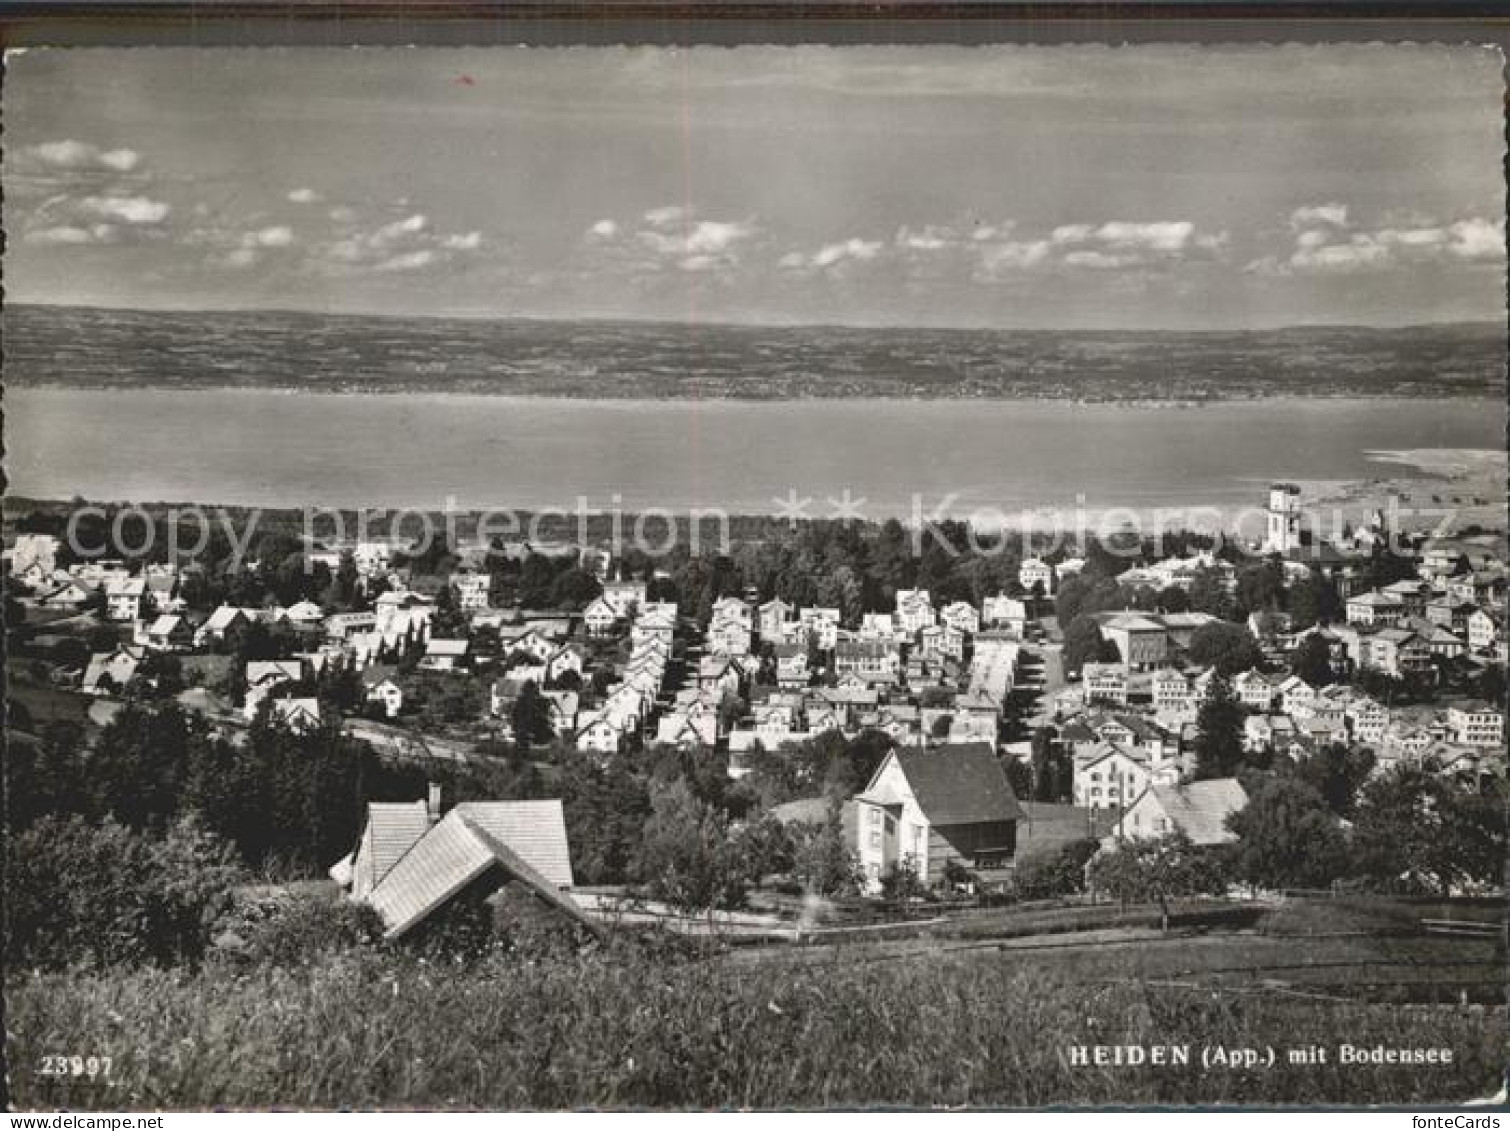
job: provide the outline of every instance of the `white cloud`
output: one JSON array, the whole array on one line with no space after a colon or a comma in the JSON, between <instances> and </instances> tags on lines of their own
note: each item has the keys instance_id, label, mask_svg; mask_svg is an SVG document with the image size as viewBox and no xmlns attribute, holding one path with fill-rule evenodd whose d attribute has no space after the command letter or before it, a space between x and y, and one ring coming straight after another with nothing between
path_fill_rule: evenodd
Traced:
<instances>
[{"instance_id":1,"label":"white cloud","mask_svg":"<svg viewBox=\"0 0 1510 1131\"><path fill-rule=\"evenodd\" d=\"M26 242L43 245L83 245L95 242L95 237L89 229L67 225L29 231L23 237Z\"/></svg>"},{"instance_id":2,"label":"white cloud","mask_svg":"<svg viewBox=\"0 0 1510 1131\"><path fill-rule=\"evenodd\" d=\"M736 244L754 235L754 226L747 222L729 222L702 220L694 223L682 234L668 234L655 230L645 230L640 233L640 238L646 245L663 254L676 256L697 255L721 255L727 252Z\"/></svg>"},{"instance_id":3,"label":"white cloud","mask_svg":"<svg viewBox=\"0 0 1510 1131\"><path fill-rule=\"evenodd\" d=\"M1113 221L1101 225L1094 234L1097 240L1113 247L1147 250L1157 252L1182 252L1190 243L1195 230L1194 225L1188 221L1141 223Z\"/></svg>"},{"instance_id":4,"label":"white cloud","mask_svg":"<svg viewBox=\"0 0 1510 1131\"><path fill-rule=\"evenodd\" d=\"M1443 265L1455 262L1499 262L1505 255L1503 222L1491 222L1478 217L1437 225L1425 219L1411 227L1389 227L1355 231L1336 226L1305 227L1297 232L1293 249L1288 256L1272 255L1263 256L1246 265L1249 271L1264 275L1311 274L1350 274L1379 271L1406 265ZM1308 221L1329 223L1345 216L1346 210L1337 205L1311 208ZM1331 219L1315 214L1322 209L1332 209Z\"/></svg>"},{"instance_id":5,"label":"white cloud","mask_svg":"<svg viewBox=\"0 0 1510 1131\"><path fill-rule=\"evenodd\" d=\"M593 224L588 230L588 236L597 239L612 239L619 234L619 226L613 219L602 219Z\"/></svg>"},{"instance_id":6,"label":"white cloud","mask_svg":"<svg viewBox=\"0 0 1510 1131\"><path fill-rule=\"evenodd\" d=\"M228 266L239 269L247 268L255 265L261 260L262 256L255 248L247 247L240 247L228 252L223 258L223 262Z\"/></svg>"},{"instance_id":7,"label":"white cloud","mask_svg":"<svg viewBox=\"0 0 1510 1131\"><path fill-rule=\"evenodd\" d=\"M1297 230L1318 225L1328 225L1339 228L1348 226L1348 206L1341 203L1331 202L1302 206L1296 209L1290 214L1290 225Z\"/></svg>"},{"instance_id":8,"label":"white cloud","mask_svg":"<svg viewBox=\"0 0 1510 1131\"><path fill-rule=\"evenodd\" d=\"M445 249L455 251L471 251L479 249L482 244L482 232L473 230L464 234L455 234L447 236L442 240L442 245Z\"/></svg>"},{"instance_id":9,"label":"white cloud","mask_svg":"<svg viewBox=\"0 0 1510 1131\"><path fill-rule=\"evenodd\" d=\"M135 225L159 225L172 210L168 204L139 196L87 196L79 202L80 209L86 213Z\"/></svg>"},{"instance_id":10,"label":"white cloud","mask_svg":"<svg viewBox=\"0 0 1510 1131\"><path fill-rule=\"evenodd\" d=\"M883 245L880 241L869 241L859 238L851 238L843 241L826 245L813 255L811 259L812 266L823 269L837 266L850 261L864 262L873 260L879 255Z\"/></svg>"},{"instance_id":11,"label":"white cloud","mask_svg":"<svg viewBox=\"0 0 1510 1131\"><path fill-rule=\"evenodd\" d=\"M688 210L678 205L671 205L648 210L643 217L644 221L653 228L664 229L675 225L683 221L688 215Z\"/></svg>"},{"instance_id":12,"label":"white cloud","mask_svg":"<svg viewBox=\"0 0 1510 1131\"><path fill-rule=\"evenodd\" d=\"M1506 258L1505 221L1491 222L1478 218L1454 222L1449 229L1451 240L1449 250L1456 257L1467 260L1482 261L1496 261Z\"/></svg>"},{"instance_id":13,"label":"white cloud","mask_svg":"<svg viewBox=\"0 0 1510 1131\"><path fill-rule=\"evenodd\" d=\"M71 139L42 143L32 148L30 152L43 163L57 168L74 169L94 169L127 174L137 168L141 161L140 153L127 148L105 150L95 145Z\"/></svg>"},{"instance_id":14,"label":"white cloud","mask_svg":"<svg viewBox=\"0 0 1510 1131\"><path fill-rule=\"evenodd\" d=\"M981 266L984 273L992 277L1003 272L1033 268L1045 262L1054 248L1050 240L1032 241L1012 241L988 244L981 252Z\"/></svg>"},{"instance_id":15,"label":"white cloud","mask_svg":"<svg viewBox=\"0 0 1510 1131\"><path fill-rule=\"evenodd\" d=\"M289 226L269 226L252 234L250 238L259 246L273 248L289 247L293 241L293 234Z\"/></svg>"},{"instance_id":16,"label":"white cloud","mask_svg":"<svg viewBox=\"0 0 1510 1131\"><path fill-rule=\"evenodd\" d=\"M931 252L944 250L954 245L958 239L958 235L950 228L941 226L927 225L921 229L917 230L904 226L899 229L895 238L896 247L906 250Z\"/></svg>"},{"instance_id":17,"label":"white cloud","mask_svg":"<svg viewBox=\"0 0 1510 1131\"><path fill-rule=\"evenodd\" d=\"M370 238L375 244L391 243L406 236L417 234L425 230L428 225L428 218L423 214L416 213L397 221L384 225L372 234Z\"/></svg>"},{"instance_id":18,"label":"white cloud","mask_svg":"<svg viewBox=\"0 0 1510 1131\"><path fill-rule=\"evenodd\" d=\"M382 272L403 272L417 270L431 265L437 261L436 252L427 249L399 254L377 264L375 270Z\"/></svg>"},{"instance_id":19,"label":"white cloud","mask_svg":"<svg viewBox=\"0 0 1510 1131\"><path fill-rule=\"evenodd\" d=\"M317 203L321 200L320 194L311 188L305 187L299 187L287 192L287 200L294 203L303 205Z\"/></svg>"}]
</instances>

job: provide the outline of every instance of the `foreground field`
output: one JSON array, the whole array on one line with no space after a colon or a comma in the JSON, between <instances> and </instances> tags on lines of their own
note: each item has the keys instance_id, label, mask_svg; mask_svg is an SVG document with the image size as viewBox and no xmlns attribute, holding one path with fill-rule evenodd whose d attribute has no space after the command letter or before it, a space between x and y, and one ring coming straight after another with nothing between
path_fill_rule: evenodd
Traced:
<instances>
[{"instance_id":1,"label":"foreground field","mask_svg":"<svg viewBox=\"0 0 1510 1131\"><path fill-rule=\"evenodd\" d=\"M1497 942L1426 943L1390 953L1357 941L1318 952L1316 938L1263 939L1231 937L1082 945L1059 952L1000 950L889 954L786 952L801 961L742 961L729 956L680 963L621 953L529 963L501 958L461 972L370 950L331 956L305 968L16 977L8 985L12 1098L19 1107L139 1108L404 1106L483 1108L633 1107L800 1107L860 1105L1360 1104L1457 1103L1494 1092L1503 1068L1504 1006L1406 1005L1355 1001L1258 977L1243 968L1324 958L1338 974L1413 968L1426 977L1494 979L1483 965L1503 961ZM1177 1067L1077 1067L1068 1052L1077 1045L1189 1045L1192 1063ZM112 1057L110 1084L60 1083L36 1074L42 1056L59 1051ZM1364 1048L1451 1049L1451 1064L1399 1066L1336 1063L1342 1042ZM1274 1068L1202 1068L1203 1048L1275 1050ZM1327 1064L1288 1065L1286 1049L1331 1049Z\"/></svg>"}]
</instances>

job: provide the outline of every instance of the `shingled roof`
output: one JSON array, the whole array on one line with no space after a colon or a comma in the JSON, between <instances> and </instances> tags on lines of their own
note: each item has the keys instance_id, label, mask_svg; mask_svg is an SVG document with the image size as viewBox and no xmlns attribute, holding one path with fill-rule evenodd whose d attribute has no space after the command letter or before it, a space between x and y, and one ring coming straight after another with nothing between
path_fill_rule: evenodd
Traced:
<instances>
[{"instance_id":1,"label":"shingled roof","mask_svg":"<svg viewBox=\"0 0 1510 1131\"><path fill-rule=\"evenodd\" d=\"M928 750L898 748L893 752L923 813L932 824L941 826L1019 820L1024 815L992 747L984 742L948 745Z\"/></svg>"},{"instance_id":2,"label":"shingled roof","mask_svg":"<svg viewBox=\"0 0 1510 1131\"><path fill-rule=\"evenodd\" d=\"M445 816L397 863L367 899L383 921L386 938L399 938L491 870L500 869L505 879L521 883L544 901L586 927L598 928L572 899L558 891L554 883L457 807Z\"/></svg>"},{"instance_id":3,"label":"shingled roof","mask_svg":"<svg viewBox=\"0 0 1510 1131\"><path fill-rule=\"evenodd\" d=\"M1181 786L1157 785L1150 787L1165 816L1196 845L1211 845L1236 840L1235 834L1225 826L1227 817L1245 807L1249 798L1236 778L1198 780Z\"/></svg>"}]
</instances>

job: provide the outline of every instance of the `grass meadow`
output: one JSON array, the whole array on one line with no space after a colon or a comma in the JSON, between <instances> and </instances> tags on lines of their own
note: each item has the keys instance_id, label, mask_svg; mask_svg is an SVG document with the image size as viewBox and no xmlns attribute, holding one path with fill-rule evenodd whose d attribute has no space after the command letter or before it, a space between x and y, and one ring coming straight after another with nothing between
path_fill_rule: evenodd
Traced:
<instances>
[{"instance_id":1,"label":"grass meadow","mask_svg":"<svg viewBox=\"0 0 1510 1131\"><path fill-rule=\"evenodd\" d=\"M534 961L499 955L462 969L371 948L333 953L301 965L13 976L8 983L11 1099L19 1108L484 1108L755 1108L914 1105L1455 1104L1496 1091L1505 1063L1503 998L1472 1006L1363 1002L1327 992L1362 970L1419 968L1428 981L1456 962L1482 981L1504 955L1494 940L1390 951L1363 942L1298 936L1280 939L1227 935L1020 953L975 948L872 956L835 947L671 960L629 949ZM1285 1048L1355 1045L1452 1049L1449 1066L1285 1065ZM1190 1067L1073 1067L1066 1049L1077 1044L1191 1045ZM58 1082L35 1071L47 1054L111 1056L110 1082ZM1276 1049L1275 1068L1203 1069L1200 1049ZM1326 987L1258 970L1334 961Z\"/></svg>"}]
</instances>

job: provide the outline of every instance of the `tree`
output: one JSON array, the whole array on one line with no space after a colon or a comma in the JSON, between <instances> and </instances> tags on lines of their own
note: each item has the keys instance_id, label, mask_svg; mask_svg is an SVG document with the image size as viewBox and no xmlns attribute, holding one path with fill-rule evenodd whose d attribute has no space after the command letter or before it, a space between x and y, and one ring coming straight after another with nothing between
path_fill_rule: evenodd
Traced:
<instances>
[{"instance_id":1,"label":"tree","mask_svg":"<svg viewBox=\"0 0 1510 1131\"><path fill-rule=\"evenodd\" d=\"M1501 883L1505 856L1506 827L1504 785L1496 783L1483 793L1429 769L1402 764L1368 782L1359 799L1352 835L1360 873L1387 890L1422 891L1445 896L1459 890Z\"/></svg>"},{"instance_id":2,"label":"tree","mask_svg":"<svg viewBox=\"0 0 1510 1131\"><path fill-rule=\"evenodd\" d=\"M1175 614L1187 612L1190 608L1190 601L1189 596L1185 589L1177 585L1169 585L1158 591L1155 603L1158 609L1165 614Z\"/></svg>"},{"instance_id":3,"label":"tree","mask_svg":"<svg viewBox=\"0 0 1510 1131\"><path fill-rule=\"evenodd\" d=\"M1199 567L1194 572L1189 589L1189 606L1192 611L1204 613L1224 619L1231 619L1237 610L1221 571L1215 567Z\"/></svg>"},{"instance_id":4,"label":"tree","mask_svg":"<svg viewBox=\"0 0 1510 1131\"><path fill-rule=\"evenodd\" d=\"M1103 638L1099 625L1091 616L1083 615L1075 618L1065 629L1062 660L1065 672L1069 674L1078 674L1087 662L1114 662L1119 658L1115 645Z\"/></svg>"},{"instance_id":5,"label":"tree","mask_svg":"<svg viewBox=\"0 0 1510 1131\"><path fill-rule=\"evenodd\" d=\"M1314 688L1324 687L1333 682L1334 676L1331 661L1331 642L1320 633L1313 633L1303 637L1290 658L1291 672Z\"/></svg>"},{"instance_id":6,"label":"tree","mask_svg":"<svg viewBox=\"0 0 1510 1131\"><path fill-rule=\"evenodd\" d=\"M1257 667L1263 663L1263 656L1257 642L1245 627L1223 621L1213 621L1201 626L1192 636L1189 651L1191 660L1198 665L1215 667L1220 675L1230 676Z\"/></svg>"},{"instance_id":7,"label":"tree","mask_svg":"<svg viewBox=\"0 0 1510 1131\"><path fill-rule=\"evenodd\" d=\"M1244 711L1225 675L1217 671L1211 678L1206 695L1197 713L1194 746L1197 778L1220 778L1232 776L1242 764Z\"/></svg>"},{"instance_id":8,"label":"tree","mask_svg":"<svg viewBox=\"0 0 1510 1131\"><path fill-rule=\"evenodd\" d=\"M1287 593L1287 609L1292 619L1292 626L1298 630L1318 624L1325 625L1341 620L1343 607L1335 586L1314 566L1305 578L1291 586Z\"/></svg>"},{"instance_id":9,"label":"tree","mask_svg":"<svg viewBox=\"0 0 1510 1131\"><path fill-rule=\"evenodd\" d=\"M1084 890L1086 866L1099 849L1099 842L1091 838L1084 838L1066 842L1050 855L1026 860L1016 869L1015 882L1018 896L1026 900L1049 899L1076 893Z\"/></svg>"},{"instance_id":10,"label":"tree","mask_svg":"<svg viewBox=\"0 0 1510 1131\"><path fill-rule=\"evenodd\" d=\"M823 824L796 825L792 830L792 875L808 893L823 896L852 894L860 889L864 877L857 858L844 832L839 804L830 804Z\"/></svg>"},{"instance_id":11,"label":"tree","mask_svg":"<svg viewBox=\"0 0 1510 1131\"><path fill-rule=\"evenodd\" d=\"M526 681L515 700L510 715L515 743L523 750L540 742L548 742L553 736L550 720L550 704L538 690L533 680Z\"/></svg>"},{"instance_id":12,"label":"tree","mask_svg":"<svg viewBox=\"0 0 1510 1131\"><path fill-rule=\"evenodd\" d=\"M1092 887L1118 900L1125 909L1131 902L1154 901L1160 908L1161 930L1168 931L1171 899L1222 892L1225 884L1211 856L1195 848L1183 832L1178 830L1157 838L1137 838L1121 841L1111 850L1103 852L1090 861L1089 874Z\"/></svg>"},{"instance_id":13,"label":"tree","mask_svg":"<svg viewBox=\"0 0 1510 1131\"><path fill-rule=\"evenodd\" d=\"M1341 743L1332 743L1300 762L1295 769L1295 776L1315 790L1335 814L1342 817L1352 817L1358 792L1373 772L1376 759L1370 750Z\"/></svg>"},{"instance_id":14,"label":"tree","mask_svg":"<svg viewBox=\"0 0 1510 1131\"><path fill-rule=\"evenodd\" d=\"M686 913L741 906L750 880L746 864L732 848L727 820L712 807L696 799L683 781L677 781L653 797L651 817L646 823L639 853L639 872L644 876L651 895Z\"/></svg>"},{"instance_id":15,"label":"tree","mask_svg":"<svg viewBox=\"0 0 1510 1131\"><path fill-rule=\"evenodd\" d=\"M88 775L94 789L97 810L113 815L130 828L163 828L179 810L181 795L188 773L191 735L203 732L175 703L150 706L127 702L101 732L88 762Z\"/></svg>"},{"instance_id":16,"label":"tree","mask_svg":"<svg viewBox=\"0 0 1510 1131\"><path fill-rule=\"evenodd\" d=\"M1265 777L1254 788L1245 807L1228 817L1228 826L1239 838L1230 850L1235 876L1254 886L1272 889L1290 887L1323 888L1346 872L1348 865L1347 843L1335 812L1316 789L1293 777Z\"/></svg>"},{"instance_id":17,"label":"tree","mask_svg":"<svg viewBox=\"0 0 1510 1131\"><path fill-rule=\"evenodd\" d=\"M177 822L162 837L135 833L111 819L97 826L78 816L46 816L13 840L8 854L6 958L12 967L62 968L66 966L109 967L121 964L197 962L205 952L214 918L228 907L233 886L244 878L228 846L190 820Z\"/></svg>"}]
</instances>

